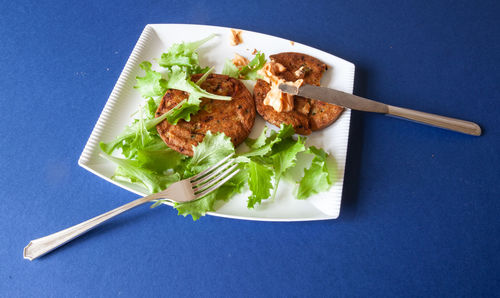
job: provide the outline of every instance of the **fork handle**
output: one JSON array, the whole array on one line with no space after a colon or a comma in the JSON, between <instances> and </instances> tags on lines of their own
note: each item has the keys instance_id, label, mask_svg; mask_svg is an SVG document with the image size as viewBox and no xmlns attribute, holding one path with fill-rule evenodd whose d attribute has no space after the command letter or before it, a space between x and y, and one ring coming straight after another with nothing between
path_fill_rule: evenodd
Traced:
<instances>
[{"instance_id":1,"label":"fork handle","mask_svg":"<svg viewBox=\"0 0 500 298\"><path fill-rule=\"evenodd\" d=\"M434 126L455 131L471 135L477 136L481 135L481 128L475 123L463 120L452 118L424 112L393 106L388 105L388 112L387 114Z\"/></svg>"},{"instance_id":2,"label":"fork handle","mask_svg":"<svg viewBox=\"0 0 500 298\"><path fill-rule=\"evenodd\" d=\"M30 261L43 255L84 234L104 222L126 211L158 198L155 194L149 196L143 197L119 207L81 223L44 237L33 240L24 248L23 255L24 258L30 260Z\"/></svg>"}]
</instances>

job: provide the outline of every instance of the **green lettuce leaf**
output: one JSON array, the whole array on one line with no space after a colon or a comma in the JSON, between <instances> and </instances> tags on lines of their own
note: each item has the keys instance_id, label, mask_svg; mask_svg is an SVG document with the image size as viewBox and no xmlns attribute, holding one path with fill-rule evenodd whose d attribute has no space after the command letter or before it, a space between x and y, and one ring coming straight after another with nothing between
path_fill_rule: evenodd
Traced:
<instances>
[{"instance_id":1,"label":"green lettuce leaf","mask_svg":"<svg viewBox=\"0 0 500 298\"><path fill-rule=\"evenodd\" d=\"M139 161L119 158L104 154L101 154L101 156L113 162L118 166L112 179L119 181L124 181L141 185L147 188L150 193L153 193L161 191L167 188L171 184L180 180L180 175L177 173L171 173L167 174L163 173L158 173L152 170L142 167Z\"/></svg>"},{"instance_id":2,"label":"green lettuce leaf","mask_svg":"<svg viewBox=\"0 0 500 298\"><path fill-rule=\"evenodd\" d=\"M257 73L264 65L266 62L265 54L258 52L254 58L249 62L249 64L243 67L239 71L239 75L243 77L243 79L250 80L257 80L259 77Z\"/></svg>"},{"instance_id":3,"label":"green lettuce leaf","mask_svg":"<svg viewBox=\"0 0 500 298\"><path fill-rule=\"evenodd\" d=\"M234 78L239 79L239 71L238 67L236 67L232 61L233 60L227 59L223 67L222 74L227 75Z\"/></svg>"},{"instance_id":4,"label":"green lettuce leaf","mask_svg":"<svg viewBox=\"0 0 500 298\"><path fill-rule=\"evenodd\" d=\"M275 197L280 180L285 171L290 168L296 165L297 154L305 150L305 138L299 137L296 142L293 138L289 137L276 144L272 149L273 153L271 156L273 163L274 170L275 174L275 182L273 190L272 199Z\"/></svg>"},{"instance_id":5,"label":"green lettuce leaf","mask_svg":"<svg viewBox=\"0 0 500 298\"><path fill-rule=\"evenodd\" d=\"M168 52L162 54L160 59L158 61L159 65L166 68L170 68L174 66L178 66L182 67L190 74L205 72L208 69L202 69L199 65L199 59L197 54L196 49L214 37L215 37L215 34L211 34L211 35L203 39L197 41L191 42L184 42L177 44L172 45L167 51Z\"/></svg>"},{"instance_id":6,"label":"green lettuce leaf","mask_svg":"<svg viewBox=\"0 0 500 298\"><path fill-rule=\"evenodd\" d=\"M102 151L109 155L117 148L121 148L127 152L129 152L126 157L130 158L132 153L144 147L149 146L153 143L156 143L160 142L159 138L153 138L155 137L147 138L145 136L146 132L148 132L150 136L156 134L156 132L151 130L159 123L166 119L170 115L170 111L164 114L159 117L141 121L138 120L129 126L127 126L123 132L111 142L100 142L100 147ZM150 143L145 143L143 142L149 140ZM135 146L141 146L139 147L133 147Z\"/></svg>"},{"instance_id":7,"label":"green lettuce leaf","mask_svg":"<svg viewBox=\"0 0 500 298\"><path fill-rule=\"evenodd\" d=\"M234 147L229 137L226 136L222 133L213 134L208 130L202 142L197 145L194 149L193 156L186 167L185 178L196 174L215 164L230 154L235 152Z\"/></svg>"},{"instance_id":8,"label":"green lettuce leaf","mask_svg":"<svg viewBox=\"0 0 500 298\"><path fill-rule=\"evenodd\" d=\"M260 204L262 200L268 199L270 196L270 191L273 187L272 183L271 183L274 172L269 167L260 164L254 161L250 161L247 166L248 168L248 182L249 188L252 194L249 198L248 196L247 207L252 209L256 203Z\"/></svg>"},{"instance_id":9,"label":"green lettuce leaf","mask_svg":"<svg viewBox=\"0 0 500 298\"><path fill-rule=\"evenodd\" d=\"M333 185L337 177L337 169L334 160L322 149L311 146L306 152L314 155L310 167L304 170L304 175L300 181L296 197L301 200L305 199L314 194L326 191Z\"/></svg>"},{"instance_id":10,"label":"green lettuce leaf","mask_svg":"<svg viewBox=\"0 0 500 298\"><path fill-rule=\"evenodd\" d=\"M168 112L169 114L166 119L171 124L176 125L180 120L184 120L188 122L191 120L191 116L197 113L200 109L201 100L195 96L189 95L188 99L182 101Z\"/></svg>"},{"instance_id":11,"label":"green lettuce leaf","mask_svg":"<svg viewBox=\"0 0 500 298\"><path fill-rule=\"evenodd\" d=\"M271 153L273 146L278 143L290 137L294 134L294 130L291 125L281 124L280 128L281 129L277 132L272 129L268 137L267 134L267 126L256 140L247 138L246 143L250 148L250 150L242 155L248 157L254 156L256 157L258 156L263 157Z\"/></svg>"},{"instance_id":12,"label":"green lettuce leaf","mask_svg":"<svg viewBox=\"0 0 500 298\"><path fill-rule=\"evenodd\" d=\"M140 166L144 168L150 169L159 173L164 172L169 169L178 170L182 163L187 157L181 154L176 151L169 148L162 142L165 148L158 150L138 150L137 155L137 160Z\"/></svg>"},{"instance_id":13,"label":"green lettuce leaf","mask_svg":"<svg viewBox=\"0 0 500 298\"><path fill-rule=\"evenodd\" d=\"M161 142L161 139L154 133L150 133L148 129L145 124L144 119L141 112L141 116L138 120L138 124L136 132L135 137L128 142L123 144L123 146L121 146L123 155L128 158L132 158L136 154L137 150L142 149L154 143Z\"/></svg>"},{"instance_id":14,"label":"green lettuce leaf","mask_svg":"<svg viewBox=\"0 0 500 298\"><path fill-rule=\"evenodd\" d=\"M271 157L273 161L274 168L277 175L283 174L286 170L296 165L297 154L305 150L305 137L298 137L297 141L292 138L287 138L280 142L275 145L272 149L273 153Z\"/></svg>"},{"instance_id":15,"label":"green lettuce leaf","mask_svg":"<svg viewBox=\"0 0 500 298\"><path fill-rule=\"evenodd\" d=\"M145 119L149 120L155 118L155 114L158 107L158 102L152 98L149 98L146 103L146 104L144 108Z\"/></svg>"},{"instance_id":16,"label":"green lettuce leaf","mask_svg":"<svg viewBox=\"0 0 500 298\"><path fill-rule=\"evenodd\" d=\"M165 93L166 89L166 80L162 78L161 74L151 69L152 65L149 61L144 61L139 65L145 72L145 76L141 77L137 76L136 78L137 82L134 88L138 90L142 97L147 98L161 96Z\"/></svg>"},{"instance_id":17,"label":"green lettuce leaf","mask_svg":"<svg viewBox=\"0 0 500 298\"><path fill-rule=\"evenodd\" d=\"M247 146L251 149L257 149L265 145L266 145L267 136L267 132L268 128L269 127L265 126L262 132L259 136L259 137L255 139L249 138L246 139L245 142Z\"/></svg>"}]
</instances>

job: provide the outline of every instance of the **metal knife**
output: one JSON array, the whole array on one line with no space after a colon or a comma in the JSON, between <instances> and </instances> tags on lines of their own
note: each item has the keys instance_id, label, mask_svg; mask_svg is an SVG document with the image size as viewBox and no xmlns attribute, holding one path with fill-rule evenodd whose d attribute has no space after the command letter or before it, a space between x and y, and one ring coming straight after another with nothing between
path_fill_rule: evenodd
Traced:
<instances>
[{"instance_id":1,"label":"metal knife","mask_svg":"<svg viewBox=\"0 0 500 298\"><path fill-rule=\"evenodd\" d=\"M299 88L289 84L284 83L279 85L280 90L286 93L323 101L355 110L385 114L394 116L437 127L472 135L481 136L481 128L475 123L467 121L418 111L389 105L340 91L324 87L309 85L304 85Z\"/></svg>"}]
</instances>

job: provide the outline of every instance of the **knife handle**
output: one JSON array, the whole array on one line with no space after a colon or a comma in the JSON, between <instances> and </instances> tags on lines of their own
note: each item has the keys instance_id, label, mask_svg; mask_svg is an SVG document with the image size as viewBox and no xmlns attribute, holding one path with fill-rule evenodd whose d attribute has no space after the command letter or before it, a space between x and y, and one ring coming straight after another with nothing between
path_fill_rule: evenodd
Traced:
<instances>
[{"instance_id":1,"label":"knife handle","mask_svg":"<svg viewBox=\"0 0 500 298\"><path fill-rule=\"evenodd\" d=\"M463 120L442 116L423 112L399 107L393 106L388 105L388 110L387 114L434 126L471 135L477 136L481 136L481 128L475 123Z\"/></svg>"}]
</instances>

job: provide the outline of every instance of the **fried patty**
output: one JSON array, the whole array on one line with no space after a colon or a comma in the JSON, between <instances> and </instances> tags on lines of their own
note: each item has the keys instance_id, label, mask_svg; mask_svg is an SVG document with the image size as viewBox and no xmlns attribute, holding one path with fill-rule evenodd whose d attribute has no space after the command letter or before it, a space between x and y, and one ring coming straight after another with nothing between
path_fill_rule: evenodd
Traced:
<instances>
[{"instance_id":1,"label":"fried patty","mask_svg":"<svg viewBox=\"0 0 500 298\"><path fill-rule=\"evenodd\" d=\"M214 94L233 97L231 101L216 100L203 98L201 103L199 112L191 117L190 121L181 120L175 125L171 125L168 121L164 121L157 125L157 131L165 143L171 148L181 153L189 156L193 156L193 146L197 146L203 139L207 131L211 131L213 133L222 132L230 138L235 147L244 141L248 136L253 126L255 118L255 105L251 94L241 81L225 75L211 74L201 85L202 89ZM162 99L156 112L156 117L160 116L174 107L183 100L188 98L188 93L174 89L170 89L165 94ZM201 76L201 74L192 76L192 81L196 82Z\"/></svg>"},{"instance_id":2,"label":"fried patty","mask_svg":"<svg viewBox=\"0 0 500 298\"><path fill-rule=\"evenodd\" d=\"M264 100L270 89L270 85L266 81L258 79L254 89L254 98L257 111L265 120L278 127L283 123L292 125L298 134L307 135L314 131L322 129L334 122L340 115L344 109L338 106L313 99L310 99L298 96L294 96L294 107L292 111L288 112L277 112L270 106L263 104ZM287 52L269 56L271 60L285 66L286 70L277 76L288 81L294 81L298 79L304 79L304 83L319 86L322 75L327 69L327 65L315 58L301 53ZM296 73L302 67L303 72L297 76Z\"/></svg>"}]
</instances>

